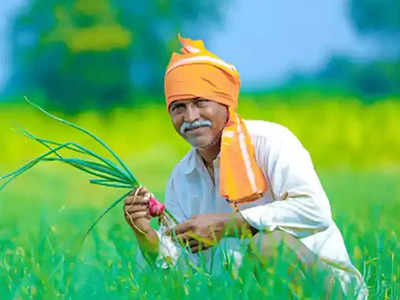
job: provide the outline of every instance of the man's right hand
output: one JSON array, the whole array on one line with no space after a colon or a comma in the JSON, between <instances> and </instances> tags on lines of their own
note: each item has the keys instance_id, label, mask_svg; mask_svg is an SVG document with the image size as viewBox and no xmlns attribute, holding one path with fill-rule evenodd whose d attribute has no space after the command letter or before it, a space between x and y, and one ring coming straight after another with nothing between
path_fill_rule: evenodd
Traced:
<instances>
[{"instance_id":1,"label":"man's right hand","mask_svg":"<svg viewBox=\"0 0 400 300\"><path fill-rule=\"evenodd\" d=\"M136 234L147 234L154 230L150 224L151 217L149 213L148 202L149 204L150 194L146 188L142 186L132 191L129 196L125 199L124 210L124 215L127 222L132 228Z\"/></svg>"}]
</instances>

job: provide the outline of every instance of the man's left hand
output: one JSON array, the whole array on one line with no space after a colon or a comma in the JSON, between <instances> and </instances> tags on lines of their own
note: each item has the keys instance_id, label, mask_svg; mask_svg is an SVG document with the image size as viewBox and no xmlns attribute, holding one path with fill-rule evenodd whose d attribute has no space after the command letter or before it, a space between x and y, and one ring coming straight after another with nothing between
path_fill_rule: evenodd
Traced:
<instances>
[{"instance_id":1,"label":"man's left hand","mask_svg":"<svg viewBox=\"0 0 400 300\"><path fill-rule=\"evenodd\" d=\"M240 227L248 226L239 213L215 213L211 214L202 214L194 216L182 223L174 227L169 233L175 232L178 241L184 246L188 246L193 254L199 251L207 249L217 244L226 233L231 232L232 227L228 229L228 225L236 227L240 233Z\"/></svg>"}]
</instances>

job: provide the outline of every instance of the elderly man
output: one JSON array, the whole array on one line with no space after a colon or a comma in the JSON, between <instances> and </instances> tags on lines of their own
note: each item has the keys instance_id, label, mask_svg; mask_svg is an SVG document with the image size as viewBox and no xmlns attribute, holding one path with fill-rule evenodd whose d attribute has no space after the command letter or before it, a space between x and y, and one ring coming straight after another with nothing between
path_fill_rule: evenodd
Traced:
<instances>
[{"instance_id":1,"label":"elderly man","mask_svg":"<svg viewBox=\"0 0 400 300\"><path fill-rule=\"evenodd\" d=\"M195 262L201 252L209 263L217 253L208 248L221 244L239 265L244 244L259 244L261 256L272 256L280 243L285 244L307 268L315 265L319 268L325 268L338 279L345 293L355 282L360 288L360 300L367 294L360 274L350 261L341 234L331 217L330 205L314 169L310 156L295 136L283 126L266 121L243 121L236 111L240 86L240 79L235 67L225 62L207 50L202 42L179 37L182 47L182 54L173 53L165 75L165 91L168 113L177 132L193 147L174 169L167 185L165 203L167 208L175 217L179 223L173 230L175 237L191 249L191 257ZM175 262L181 250L166 237L150 227L150 218L147 207L150 193L144 188L140 188L125 200L125 217L136 235L142 254L150 264L168 258L170 264ZM239 239L250 232L253 238Z\"/></svg>"}]
</instances>

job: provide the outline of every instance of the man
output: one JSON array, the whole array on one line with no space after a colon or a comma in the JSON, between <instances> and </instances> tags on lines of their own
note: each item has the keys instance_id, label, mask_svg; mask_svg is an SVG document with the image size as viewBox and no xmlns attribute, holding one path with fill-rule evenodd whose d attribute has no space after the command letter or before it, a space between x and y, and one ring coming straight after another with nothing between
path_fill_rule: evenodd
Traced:
<instances>
[{"instance_id":1,"label":"man","mask_svg":"<svg viewBox=\"0 0 400 300\"><path fill-rule=\"evenodd\" d=\"M215 244L221 245L240 265L243 241L237 237L253 235L245 244L260 245L258 258L273 256L279 244L284 243L308 269L315 265L319 268L325 268L337 277L345 291L355 282L360 288L360 300L367 294L360 274L350 261L341 234L331 217L330 205L313 167L309 154L289 130L277 124L263 121L243 121L236 112L240 83L239 75L235 68L205 49L203 42L179 37L182 47L182 54L173 53L165 74L165 91L168 112L176 131L194 147L177 165L172 173L166 189L166 207L180 223L170 232L194 254L190 258L196 261L201 253L208 263L217 255L211 250ZM124 210L126 219L133 229L144 257L151 264L161 259L174 263L179 255L179 249L169 238L155 231L150 225L150 218L147 207L150 194L142 186L126 199Z\"/></svg>"}]
</instances>

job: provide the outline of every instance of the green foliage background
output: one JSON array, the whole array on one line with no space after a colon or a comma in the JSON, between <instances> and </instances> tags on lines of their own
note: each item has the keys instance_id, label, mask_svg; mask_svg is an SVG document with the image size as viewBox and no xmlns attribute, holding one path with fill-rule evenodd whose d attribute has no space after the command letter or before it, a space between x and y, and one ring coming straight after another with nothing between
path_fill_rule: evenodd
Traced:
<instances>
[{"instance_id":1,"label":"green foliage background","mask_svg":"<svg viewBox=\"0 0 400 300\"><path fill-rule=\"evenodd\" d=\"M390 168L400 163L400 140L397 136L399 132L400 99L396 97L387 98L370 105L363 103L355 97L336 94L323 94L313 90L301 92L279 92L267 94L244 94L240 99L239 111L245 119L258 119L276 122L288 127L300 140L311 153L317 169L333 168L380 169ZM89 111L73 116L60 115L92 130L111 145L123 158L134 166L155 153L160 153L169 157L170 167L190 148L174 131L162 98L159 98L148 98L139 105L132 108L116 108L106 113ZM3 104L0 108L0 120L2 128L11 129L18 124L40 136L50 137L61 141L70 139L85 142L84 137L58 124L51 123L48 118L33 110L27 105L16 104L12 106ZM2 165L10 167L42 151L42 146L29 143L29 151L26 146L28 141L11 130L2 130L0 134L0 145L3 155ZM164 165L163 159L160 155L160 161L155 157L156 163Z\"/></svg>"},{"instance_id":2,"label":"green foliage background","mask_svg":"<svg viewBox=\"0 0 400 300\"><path fill-rule=\"evenodd\" d=\"M154 0L137 3L129 0L54 0L48 1L28 0L13 22L9 40L12 51L12 75L7 86L12 95L23 93L41 95L46 105L71 113L75 113L90 108L104 110L127 103L134 98L139 91L160 92L163 88L163 75L171 53L179 50L177 35L185 27L198 34L206 24L215 26L222 20L222 13L227 1L223 0L218 1L204 0L200 2L174 0L170 1Z\"/></svg>"}]
</instances>

